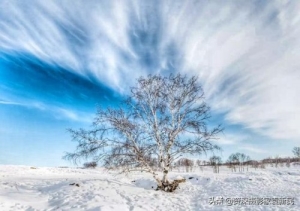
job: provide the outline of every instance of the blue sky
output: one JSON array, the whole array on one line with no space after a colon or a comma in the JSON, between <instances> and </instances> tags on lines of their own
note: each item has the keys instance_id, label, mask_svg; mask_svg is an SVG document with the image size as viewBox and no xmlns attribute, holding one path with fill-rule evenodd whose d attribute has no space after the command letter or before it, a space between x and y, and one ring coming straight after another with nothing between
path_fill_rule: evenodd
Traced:
<instances>
[{"instance_id":1,"label":"blue sky","mask_svg":"<svg viewBox=\"0 0 300 211\"><path fill-rule=\"evenodd\" d=\"M65 152L74 150L75 146L65 129L70 128L89 127L97 107L115 106L127 94L139 76L158 73L165 75L179 72L190 76L197 75L204 89L207 102L211 107L212 123L221 123L225 129L216 142L223 148L222 156L224 161L232 153L240 151L258 160L270 156L292 156L292 147L300 145L300 99L299 95L300 89L300 16L298 12L300 8L300 2L296 1L127 1L33 1L29 4L23 1L4 0L0 2L0 164L15 164L45 166L70 165L61 158Z\"/></svg>"}]
</instances>

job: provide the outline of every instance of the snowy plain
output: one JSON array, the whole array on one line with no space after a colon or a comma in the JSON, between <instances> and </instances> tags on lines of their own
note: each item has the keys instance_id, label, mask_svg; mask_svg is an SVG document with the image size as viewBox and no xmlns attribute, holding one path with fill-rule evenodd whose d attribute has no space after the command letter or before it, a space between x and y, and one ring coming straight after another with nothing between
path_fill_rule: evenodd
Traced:
<instances>
[{"instance_id":1,"label":"snowy plain","mask_svg":"<svg viewBox=\"0 0 300 211\"><path fill-rule=\"evenodd\" d=\"M170 178L183 177L187 179L186 183L181 183L179 189L172 193L166 193L159 191L155 191L156 185L150 174L137 172L126 175L120 174L116 172L108 172L103 168L90 169L47 167L37 167L36 169L29 166L0 165L0 211L17 211L22 210L27 211L48 210L46 211L63 210L72 210L107 211L111 210L124 211L130 210L134 211L145 210L165 210L169 211L178 210L186 211L191 210L300 210L300 166L295 166L274 168L276 167L268 167L265 169L257 169L249 168L249 171L239 172L233 172L225 166L220 168L220 174L214 174L212 168L207 166L201 171L198 169L188 173L175 171L170 174ZM250 197L269 198L294 198L294 205L233 205L229 206L225 199L244 198L252 198ZM210 204L212 196L216 199L223 197L224 201L220 204Z\"/></svg>"}]
</instances>

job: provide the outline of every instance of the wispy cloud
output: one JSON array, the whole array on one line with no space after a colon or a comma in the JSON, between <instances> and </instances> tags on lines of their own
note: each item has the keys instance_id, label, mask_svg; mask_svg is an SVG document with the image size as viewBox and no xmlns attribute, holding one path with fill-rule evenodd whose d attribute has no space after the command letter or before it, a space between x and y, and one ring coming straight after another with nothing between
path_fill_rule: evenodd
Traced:
<instances>
[{"instance_id":1,"label":"wispy cloud","mask_svg":"<svg viewBox=\"0 0 300 211\"><path fill-rule=\"evenodd\" d=\"M244 150L248 152L261 154L265 154L268 152L265 150L261 149L257 147L251 146L243 146L238 148L241 150Z\"/></svg>"},{"instance_id":2,"label":"wispy cloud","mask_svg":"<svg viewBox=\"0 0 300 211\"><path fill-rule=\"evenodd\" d=\"M227 132L219 135L219 139L214 140L212 141L221 146L228 145L239 145L244 141L248 139L248 136L244 134L244 135L237 132Z\"/></svg>"},{"instance_id":3,"label":"wispy cloud","mask_svg":"<svg viewBox=\"0 0 300 211\"><path fill-rule=\"evenodd\" d=\"M60 119L66 119L74 121L83 122L88 122L90 123L94 115L95 114L77 111L70 109L57 106L47 105L41 102L31 101L33 102L27 101L26 103L24 102L16 102L10 101L0 100L0 105L11 106L19 106L24 107L30 109L36 109L42 111L46 111L48 115L49 113L53 118Z\"/></svg>"},{"instance_id":4,"label":"wispy cloud","mask_svg":"<svg viewBox=\"0 0 300 211\"><path fill-rule=\"evenodd\" d=\"M8 101L0 100L0 104L7 105L11 105L22 106L26 106L26 105L21 103Z\"/></svg>"},{"instance_id":5,"label":"wispy cloud","mask_svg":"<svg viewBox=\"0 0 300 211\"><path fill-rule=\"evenodd\" d=\"M298 12L300 6L300 2L290 1L282 2L278 1L268 2L248 2L242 5L238 5L234 2L220 2L213 1L192 5L188 3L177 9L176 4L172 5L171 13L166 16L166 26L168 27L169 37L173 37L179 45L184 58L184 70L200 75L208 99L213 109L226 113L226 118L229 122L240 124L254 131L268 136L275 139L296 139L300 137L300 131L296 128L300 123L300 100L297 96L300 90L299 80L300 76L299 48L300 44L298 37L300 33L300 16ZM223 4L220 8L219 3Z\"/></svg>"},{"instance_id":6,"label":"wispy cloud","mask_svg":"<svg viewBox=\"0 0 300 211\"><path fill-rule=\"evenodd\" d=\"M300 1L247 1L240 4L234 1L75 1L32 1L30 5L26 2L18 1L1 1L0 7L5 9L0 10L0 26L2 30L0 37L0 51L28 52L43 60L69 68L86 77L96 77L98 81L120 92L126 92L136 77L150 73L160 72L164 73L177 71L198 75L203 85L208 100L214 111L224 112L228 122L240 124L257 133L262 134L274 139L300 139L300 131L297 127L300 123L300 98L298 97L300 89L300 57L300 16L298 12L300 8ZM65 111L65 115L77 119L76 115Z\"/></svg>"}]
</instances>

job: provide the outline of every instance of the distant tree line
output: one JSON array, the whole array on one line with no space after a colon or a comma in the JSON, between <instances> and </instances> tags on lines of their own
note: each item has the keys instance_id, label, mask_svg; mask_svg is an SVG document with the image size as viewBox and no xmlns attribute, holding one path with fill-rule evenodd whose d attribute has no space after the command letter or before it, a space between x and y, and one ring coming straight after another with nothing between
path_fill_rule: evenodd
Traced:
<instances>
[{"instance_id":1,"label":"distant tree line","mask_svg":"<svg viewBox=\"0 0 300 211\"><path fill-rule=\"evenodd\" d=\"M300 147L294 147L292 151L295 157L281 157L277 154L274 158L270 157L263 159L259 161L251 159L248 155L239 152L233 153L228 157L227 161L223 163L221 157L214 155L210 157L208 161L199 159L195 160L187 158L181 158L174 162L170 166L170 171L175 170L181 172L192 172L197 169L203 172L204 166L212 167L213 173L219 173L220 169L220 166L226 166L231 169L232 172L242 172L247 171L251 168L258 169L258 168L263 169L267 167L267 166L272 167L290 167L292 162L295 165L300 165ZM160 164L157 158L148 156L150 157L145 158L149 164L149 166L157 171L162 170ZM93 168L97 167L97 162L93 161L84 163L84 168ZM138 164L130 164L132 166L127 166L128 164L120 168L128 169L126 168L133 168L143 170Z\"/></svg>"}]
</instances>

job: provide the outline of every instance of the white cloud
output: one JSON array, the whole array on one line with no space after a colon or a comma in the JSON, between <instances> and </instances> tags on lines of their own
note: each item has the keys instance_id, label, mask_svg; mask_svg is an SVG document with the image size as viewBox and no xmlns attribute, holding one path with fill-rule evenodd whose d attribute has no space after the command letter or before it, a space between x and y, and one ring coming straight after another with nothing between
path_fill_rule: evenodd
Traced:
<instances>
[{"instance_id":1,"label":"white cloud","mask_svg":"<svg viewBox=\"0 0 300 211\"><path fill-rule=\"evenodd\" d=\"M24 102L24 100L21 102L17 102L2 100L0 100L0 105L15 106L19 106L31 109L36 109L42 111L46 111L53 117L57 119L66 119L74 121L82 122L86 122L90 123L92 120L95 114L78 111L57 106L48 105L41 102L34 101L30 101Z\"/></svg>"},{"instance_id":2,"label":"white cloud","mask_svg":"<svg viewBox=\"0 0 300 211\"><path fill-rule=\"evenodd\" d=\"M208 100L214 110L226 113L226 118L229 122L243 125L251 130L275 139L288 139L295 140L300 138L300 131L297 127L300 123L300 100L298 96L300 91L300 39L300 17L299 13L300 1L273 1L259 2L249 1L239 4L234 1L161 1L157 6L157 2L139 1L54 1L48 2L36 1L29 4L21 1L1 1L0 6L6 8L0 12L0 49L9 50L16 50L31 53L44 60L66 66L83 75L94 75L98 80L117 91L124 92L133 82L136 77L147 74L150 70L146 65L141 63L141 56L131 43L132 36L137 34L136 24L147 33L153 35L157 32L157 43L149 46L142 46L144 51L155 54L158 59L156 68L160 71L168 64L168 56L168 46L173 46L179 56L176 60L179 69L189 74L198 74L202 83ZM72 113L64 112L71 118L77 118Z\"/></svg>"},{"instance_id":3,"label":"white cloud","mask_svg":"<svg viewBox=\"0 0 300 211\"><path fill-rule=\"evenodd\" d=\"M266 154L268 152L262 149L256 148L258 147L248 146L242 146L244 147L239 147L239 149L254 153L262 154Z\"/></svg>"},{"instance_id":4,"label":"white cloud","mask_svg":"<svg viewBox=\"0 0 300 211\"><path fill-rule=\"evenodd\" d=\"M9 101L0 100L0 104L5 105L13 105L20 106L24 106L26 105L21 103Z\"/></svg>"},{"instance_id":5,"label":"white cloud","mask_svg":"<svg viewBox=\"0 0 300 211\"><path fill-rule=\"evenodd\" d=\"M245 133L244 135L242 134L229 132L226 132L219 134L218 139L212 141L215 143L222 146L227 145L235 145L235 146L246 140L248 137Z\"/></svg>"},{"instance_id":6,"label":"white cloud","mask_svg":"<svg viewBox=\"0 0 300 211\"><path fill-rule=\"evenodd\" d=\"M300 52L300 42L298 38L300 34L300 17L299 13L300 3L295 1L279 2L261 2L257 5L248 2L243 5L238 5L233 2L222 2L222 7L218 6L220 2L211 1L201 5L185 5L176 9L176 5L170 10L171 14L166 15L167 19L166 24L168 31L179 46L185 56L185 70L192 74L199 74L208 100L214 110L226 113L226 118L229 122L241 124L255 132L277 139L300 139L300 131L296 128L300 123L300 100L298 96L300 91L300 64L299 60Z\"/></svg>"}]
</instances>

